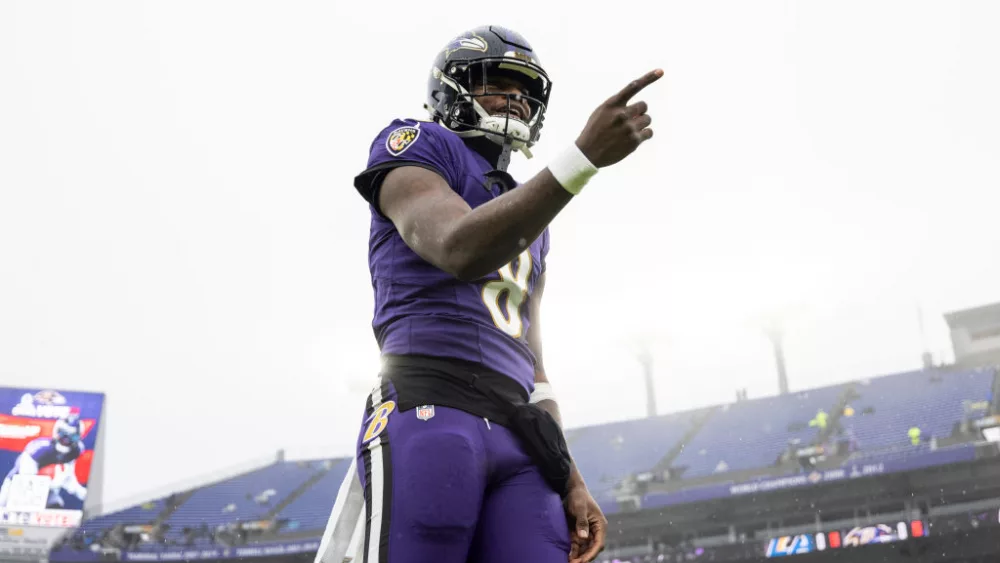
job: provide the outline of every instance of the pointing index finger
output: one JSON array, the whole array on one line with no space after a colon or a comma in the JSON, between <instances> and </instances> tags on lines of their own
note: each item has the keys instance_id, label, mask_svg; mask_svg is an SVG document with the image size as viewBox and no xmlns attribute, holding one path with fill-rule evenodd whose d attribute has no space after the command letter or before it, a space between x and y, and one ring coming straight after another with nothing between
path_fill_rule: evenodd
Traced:
<instances>
[{"instance_id":1,"label":"pointing index finger","mask_svg":"<svg viewBox=\"0 0 1000 563\"><path fill-rule=\"evenodd\" d=\"M662 69L656 69L631 82L623 89L612 97L609 101L612 105L625 105L632 98L649 85L661 78L664 74Z\"/></svg>"}]
</instances>

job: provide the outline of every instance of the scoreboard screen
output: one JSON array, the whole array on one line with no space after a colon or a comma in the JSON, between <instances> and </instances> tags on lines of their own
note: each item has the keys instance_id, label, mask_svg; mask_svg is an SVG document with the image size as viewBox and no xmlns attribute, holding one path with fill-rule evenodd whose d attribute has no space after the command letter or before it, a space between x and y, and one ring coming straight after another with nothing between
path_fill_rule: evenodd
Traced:
<instances>
[{"instance_id":1,"label":"scoreboard screen","mask_svg":"<svg viewBox=\"0 0 1000 563\"><path fill-rule=\"evenodd\" d=\"M0 525L51 527L76 527L80 525L87 496L104 398L103 394L44 389L0 388L0 475L3 479L0 489Z\"/></svg>"}]
</instances>

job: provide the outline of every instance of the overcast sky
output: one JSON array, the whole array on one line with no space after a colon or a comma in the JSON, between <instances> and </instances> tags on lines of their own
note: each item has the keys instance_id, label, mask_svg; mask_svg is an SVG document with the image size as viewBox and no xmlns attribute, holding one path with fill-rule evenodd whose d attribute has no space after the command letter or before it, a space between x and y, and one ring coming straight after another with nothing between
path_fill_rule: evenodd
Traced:
<instances>
[{"instance_id":1,"label":"overcast sky","mask_svg":"<svg viewBox=\"0 0 1000 563\"><path fill-rule=\"evenodd\" d=\"M643 416L643 383L627 343L644 332L657 344L657 397L662 412L731 401L741 386L754 398L777 392L771 348L759 328L767 315L786 314L788 367L793 390L919 367L918 303L923 307L930 349L941 359L951 355L942 312L1000 300L998 205L1000 137L1000 4L989 2L654 2L497 3L180 1L130 2L6 2L0 5L0 384L104 391L108 395L105 500L125 498L287 448L291 454L350 454L365 394L379 362L371 327L372 297L366 260L369 210L352 186L373 137L395 117L422 117L428 68L438 49L464 29L495 21L526 34L554 79L551 106L534 160L515 157L511 172L526 180L577 135L595 105L647 70L662 66L666 77L645 92L657 135L628 160L602 172L554 223L543 324L547 363L569 426Z\"/></svg>"}]
</instances>

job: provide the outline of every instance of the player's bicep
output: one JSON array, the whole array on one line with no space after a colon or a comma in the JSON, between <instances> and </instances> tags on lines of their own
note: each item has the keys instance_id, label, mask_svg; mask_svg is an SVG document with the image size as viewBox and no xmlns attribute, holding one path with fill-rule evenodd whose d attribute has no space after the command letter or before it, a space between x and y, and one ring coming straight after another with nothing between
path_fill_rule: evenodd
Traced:
<instances>
[{"instance_id":1,"label":"player's bicep","mask_svg":"<svg viewBox=\"0 0 1000 563\"><path fill-rule=\"evenodd\" d=\"M454 274L457 267L451 252L451 235L457 222L472 209L452 188L441 175L422 167L412 166L401 166L388 172L382 183L378 198L381 210L393 223L407 245L423 258L437 267Z\"/></svg>"}]
</instances>

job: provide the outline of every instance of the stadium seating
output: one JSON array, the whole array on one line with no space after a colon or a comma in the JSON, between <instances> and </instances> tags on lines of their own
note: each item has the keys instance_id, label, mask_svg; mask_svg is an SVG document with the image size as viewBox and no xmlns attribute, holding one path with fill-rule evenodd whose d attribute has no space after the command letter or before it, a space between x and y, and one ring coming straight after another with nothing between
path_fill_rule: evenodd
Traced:
<instances>
[{"instance_id":1,"label":"stadium seating","mask_svg":"<svg viewBox=\"0 0 1000 563\"><path fill-rule=\"evenodd\" d=\"M296 498L277 514L277 519L286 521L282 529L292 531L322 530L326 526L332 505L342 481L350 465L350 459L345 458L336 461L326 473L303 494Z\"/></svg>"},{"instance_id":2,"label":"stadium seating","mask_svg":"<svg viewBox=\"0 0 1000 563\"><path fill-rule=\"evenodd\" d=\"M991 370L973 370L956 373L906 373L859 381L854 388L860 398L850 402L851 412L839 420L847 435L855 440L858 448L866 451L909 445L908 431L912 427L920 427L922 440L949 437L955 425L966 416L966 407L991 402L995 373Z\"/></svg>"},{"instance_id":3,"label":"stadium seating","mask_svg":"<svg viewBox=\"0 0 1000 563\"><path fill-rule=\"evenodd\" d=\"M150 524L156 519L165 506L165 499L157 499L113 513L102 516L101 518L91 519L85 522L80 528L85 531L96 531L110 528L120 524L132 525L135 524Z\"/></svg>"},{"instance_id":4,"label":"stadium seating","mask_svg":"<svg viewBox=\"0 0 1000 563\"><path fill-rule=\"evenodd\" d=\"M682 477L689 478L730 471L769 466L787 449L790 443L807 445L817 437L819 428L808 425L821 408L828 413L834 408L846 386L838 385L782 396L746 401L718 407L698 433L686 444L672 465L684 469Z\"/></svg>"},{"instance_id":5,"label":"stadium seating","mask_svg":"<svg viewBox=\"0 0 1000 563\"><path fill-rule=\"evenodd\" d=\"M266 515L283 499L304 483L319 470L311 463L284 462L275 464L247 474L196 490L166 521L172 531L170 535L180 534L183 527L197 527L204 523L211 527L230 522L256 520Z\"/></svg>"},{"instance_id":6,"label":"stadium seating","mask_svg":"<svg viewBox=\"0 0 1000 563\"><path fill-rule=\"evenodd\" d=\"M571 446L575 461L581 473L587 477L591 492L602 492L613 487L629 474L653 469L673 447L677 446L692 426L695 413L680 413L676 414L575 429L567 432L567 439Z\"/></svg>"}]
</instances>

